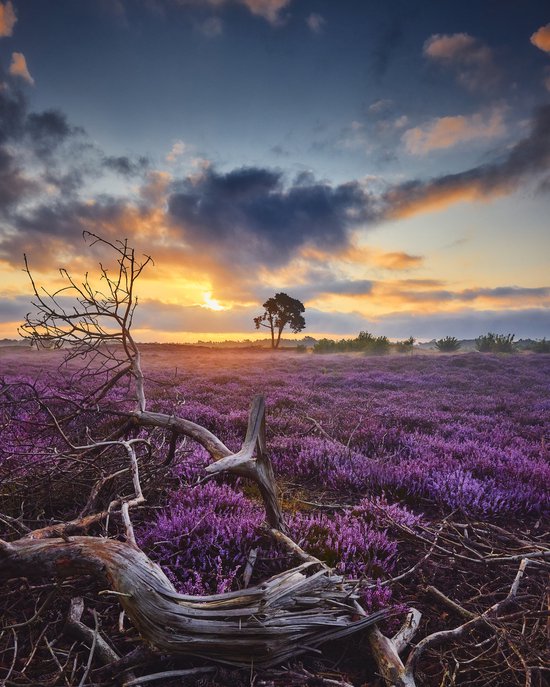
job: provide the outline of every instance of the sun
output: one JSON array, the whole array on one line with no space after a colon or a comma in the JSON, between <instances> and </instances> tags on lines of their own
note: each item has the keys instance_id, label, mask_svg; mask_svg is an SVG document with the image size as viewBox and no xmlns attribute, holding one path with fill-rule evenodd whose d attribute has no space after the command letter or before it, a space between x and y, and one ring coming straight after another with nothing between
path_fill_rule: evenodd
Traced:
<instances>
[{"instance_id":1,"label":"sun","mask_svg":"<svg viewBox=\"0 0 550 687\"><path fill-rule=\"evenodd\" d=\"M218 300L212 298L212 294L209 290L208 292L204 292L203 296L204 300L201 306L208 309L216 311L226 310L227 308L220 304Z\"/></svg>"}]
</instances>

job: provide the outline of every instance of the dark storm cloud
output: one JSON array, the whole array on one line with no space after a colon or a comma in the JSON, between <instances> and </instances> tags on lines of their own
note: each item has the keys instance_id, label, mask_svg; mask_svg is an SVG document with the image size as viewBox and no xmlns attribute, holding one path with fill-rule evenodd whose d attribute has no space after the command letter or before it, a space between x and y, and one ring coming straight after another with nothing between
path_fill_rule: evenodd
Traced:
<instances>
[{"instance_id":1,"label":"dark storm cloud","mask_svg":"<svg viewBox=\"0 0 550 687\"><path fill-rule=\"evenodd\" d=\"M6 85L0 91L0 212L4 214L12 212L19 202L26 200L31 193L37 193L43 184L57 187L66 193L82 184L82 171L77 166L70 170L60 171L58 164L60 146L75 135L83 133L82 129L71 127L63 113L53 110L36 113L28 111L28 104L23 94L16 88ZM39 172L35 169L31 175L23 169L19 160L23 160L22 151L33 156L43 163L43 169Z\"/></svg>"},{"instance_id":2,"label":"dark storm cloud","mask_svg":"<svg viewBox=\"0 0 550 687\"><path fill-rule=\"evenodd\" d=\"M0 89L0 144L3 144L11 140L15 140L21 137L23 133L27 107L25 99L22 93L17 91L14 93L4 87ZM0 70L0 81L3 75Z\"/></svg>"},{"instance_id":3,"label":"dark storm cloud","mask_svg":"<svg viewBox=\"0 0 550 687\"><path fill-rule=\"evenodd\" d=\"M16 217L17 226L23 232L32 232L68 237L75 234L79 235L82 229L88 228L92 224L99 225L114 222L125 211L123 202L107 197L103 197L92 204L83 202L77 200L69 202L59 201L55 203L41 205L28 214L21 214Z\"/></svg>"},{"instance_id":4,"label":"dark storm cloud","mask_svg":"<svg viewBox=\"0 0 550 687\"><path fill-rule=\"evenodd\" d=\"M246 262L256 260L270 265L284 264L295 251L308 244L324 249L336 249L347 245L350 227L373 218L374 214L369 196L357 182L334 186L308 178L302 178L289 186L285 186L282 174L277 171L253 167L238 169L223 175L210 168L200 179L187 180L169 199L169 212L173 220L182 227L187 239L222 253L227 251L230 259Z\"/></svg>"},{"instance_id":5,"label":"dark storm cloud","mask_svg":"<svg viewBox=\"0 0 550 687\"><path fill-rule=\"evenodd\" d=\"M57 110L49 110L39 113L30 113L27 118L25 125L26 131L32 141L34 153L41 158L47 158L51 156L60 145L66 141L69 137L78 133L83 133L83 129L75 128L70 126L65 115L61 112Z\"/></svg>"},{"instance_id":6,"label":"dark storm cloud","mask_svg":"<svg viewBox=\"0 0 550 687\"><path fill-rule=\"evenodd\" d=\"M78 255L82 250L82 232L86 230L96 232L108 239L120 238L118 234L124 222L128 208L127 204L120 200L102 196L93 203L88 203L75 199L68 201L58 201L48 204L42 204L27 212L12 215L12 224L17 227L17 232L8 234L0 241L0 257L15 265L20 264L23 253L32 255L33 267L37 269L46 269L59 262L59 252L66 253L72 251Z\"/></svg>"},{"instance_id":7,"label":"dark storm cloud","mask_svg":"<svg viewBox=\"0 0 550 687\"><path fill-rule=\"evenodd\" d=\"M33 233L40 235L43 243L45 236L79 236L83 227L102 226L115 211L116 202L104 198L97 198L95 203L79 202L78 194L89 180L99 178L107 169L127 178L138 176L148 170L149 161L144 157L106 156L98 146L89 140L84 129L72 125L62 111L52 109L39 112L29 111L29 104L24 94L9 80L0 91L0 213L12 223L1 243L0 255L20 260L21 250L14 252L18 246L27 246ZM34 200L35 208L22 210L21 202ZM35 165L24 167L25 161L34 159ZM0 239L8 226L4 225L0 230Z\"/></svg>"},{"instance_id":8,"label":"dark storm cloud","mask_svg":"<svg viewBox=\"0 0 550 687\"><path fill-rule=\"evenodd\" d=\"M387 191L382 198L387 207L386 216L403 216L441 207L463 200L477 200L513 192L521 183L538 174L543 173L550 168L550 104L537 109L533 118L531 131L527 137L521 140L501 159L493 163L481 165L459 173L446 175L426 181L414 180L395 186Z\"/></svg>"},{"instance_id":9,"label":"dark storm cloud","mask_svg":"<svg viewBox=\"0 0 550 687\"><path fill-rule=\"evenodd\" d=\"M128 178L139 176L145 172L149 167L149 160L145 156L141 156L136 159L132 159L127 156L108 156L103 159L102 163L105 168L122 176Z\"/></svg>"},{"instance_id":10,"label":"dark storm cloud","mask_svg":"<svg viewBox=\"0 0 550 687\"><path fill-rule=\"evenodd\" d=\"M20 202L24 198L35 190L36 186L33 181L25 177L21 170L17 166L15 159L8 151L5 147L0 146L0 214L4 214L8 212Z\"/></svg>"},{"instance_id":11,"label":"dark storm cloud","mask_svg":"<svg viewBox=\"0 0 550 687\"><path fill-rule=\"evenodd\" d=\"M26 103L23 95L19 92L12 93L5 85L0 91L0 213L5 214L22 199L32 189L32 185L25 177L10 149L10 145L23 137L26 113ZM0 80L3 75L0 71Z\"/></svg>"}]
</instances>

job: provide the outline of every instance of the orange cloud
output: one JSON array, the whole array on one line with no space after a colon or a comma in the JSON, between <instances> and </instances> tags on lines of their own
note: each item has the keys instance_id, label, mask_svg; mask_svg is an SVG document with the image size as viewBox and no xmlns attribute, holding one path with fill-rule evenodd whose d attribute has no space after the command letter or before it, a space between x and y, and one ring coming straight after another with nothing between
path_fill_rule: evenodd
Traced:
<instances>
[{"instance_id":1,"label":"orange cloud","mask_svg":"<svg viewBox=\"0 0 550 687\"><path fill-rule=\"evenodd\" d=\"M499 73L495 66L491 49L480 41L467 33L459 33L450 35L435 34L425 41L423 49L424 56L451 68L456 72L459 82L468 89L473 90L487 89L495 84L499 78Z\"/></svg>"},{"instance_id":2,"label":"orange cloud","mask_svg":"<svg viewBox=\"0 0 550 687\"><path fill-rule=\"evenodd\" d=\"M453 59L466 51L471 49L475 44L475 39L467 33L460 33L459 34L447 35L436 34L427 39L424 45L424 54L430 57L438 59Z\"/></svg>"},{"instance_id":3,"label":"orange cloud","mask_svg":"<svg viewBox=\"0 0 550 687\"><path fill-rule=\"evenodd\" d=\"M416 180L405 182L386 191L381 199L385 218L397 218L442 209L453 203L464 201L484 201L508 194L517 189L521 184L547 173L550 163L550 139L548 133L550 125L550 106L541 106L535 113L530 133L508 150L506 155L492 164L485 164L457 173L449 174L426 181Z\"/></svg>"},{"instance_id":4,"label":"orange cloud","mask_svg":"<svg viewBox=\"0 0 550 687\"><path fill-rule=\"evenodd\" d=\"M550 52L550 22L533 33L530 39L531 43L541 50L546 52Z\"/></svg>"},{"instance_id":5,"label":"orange cloud","mask_svg":"<svg viewBox=\"0 0 550 687\"><path fill-rule=\"evenodd\" d=\"M412 255L405 252L387 252L364 246L351 245L339 253L337 257L345 262L364 266L371 265L394 271L413 269L421 266L424 259L422 256Z\"/></svg>"},{"instance_id":6,"label":"orange cloud","mask_svg":"<svg viewBox=\"0 0 550 687\"><path fill-rule=\"evenodd\" d=\"M496 197L507 195L516 187L511 183L506 186L501 186L488 190L480 180L472 180L471 182L459 184L455 186L446 186L442 187L435 185L426 188L415 198L413 194L397 189L389 192L386 197L389 208L387 216L392 219L410 217L422 213L438 211L458 202L491 200Z\"/></svg>"},{"instance_id":7,"label":"orange cloud","mask_svg":"<svg viewBox=\"0 0 550 687\"><path fill-rule=\"evenodd\" d=\"M13 76L21 78L31 85L34 85L34 80L30 74L27 67L26 60L23 54L15 51L12 55L12 61L9 68L9 73Z\"/></svg>"},{"instance_id":8,"label":"orange cloud","mask_svg":"<svg viewBox=\"0 0 550 687\"><path fill-rule=\"evenodd\" d=\"M437 118L422 126L409 129L403 135L402 139L409 153L416 155L423 155L433 150L449 148L461 143L473 140L494 138L502 135L505 131L502 114L499 110L495 110L488 119L479 113L469 116L460 115Z\"/></svg>"},{"instance_id":9,"label":"orange cloud","mask_svg":"<svg viewBox=\"0 0 550 687\"><path fill-rule=\"evenodd\" d=\"M403 252L389 252L387 253L381 253L375 257L375 261L377 264L390 270L406 270L418 267L420 267L424 259L422 256L413 255Z\"/></svg>"},{"instance_id":10,"label":"orange cloud","mask_svg":"<svg viewBox=\"0 0 550 687\"><path fill-rule=\"evenodd\" d=\"M17 20L14 10L12 2L8 1L6 4L0 3L0 37L7 37L12 35L14 26Z\"/></svg>"},{"instance_id":11,"label":"orange cloud","mask_svg":"<svg viewBox=\"0 0 550 687\"><path fill-rule=\"evenodd\" d=\"M307 246L301 252L300 257L310 264L316 262L322 265L332 264L336 268L340 262L349 265L364 267L372 266L394 271L407 270L420 267L424 260L424 256L412 255L403 251L387 252L371 247L357 245L353 243L340 250L323 251L317 247ZM297 264L291 263L286 269L296 272Z\"/></svg>"}]
</instances>

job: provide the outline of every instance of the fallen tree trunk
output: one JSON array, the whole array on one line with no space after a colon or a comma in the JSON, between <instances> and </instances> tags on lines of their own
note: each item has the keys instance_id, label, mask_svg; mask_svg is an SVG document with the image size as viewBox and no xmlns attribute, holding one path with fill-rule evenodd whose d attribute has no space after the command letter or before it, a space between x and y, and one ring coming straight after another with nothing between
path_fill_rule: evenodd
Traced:
<instances>
[{"instance_id":1,"label":"fallen tree trunk","mask_svg":"<svg viewBox=\"0 0 550 687\"><path fill-rule=\"evenodd\" d=\"M198 656L236 666L271 666L308 651L327 641L343 637L367 628L387 616L389 611L381 611L365 617L357 614L352 586L323 568L315 570L315 563L306 563L271 578L257 586L235 592L199 597L179 595L159 566L154 563L138 548L130 544L110 539L91 537L76 537L69 539L54 538L38 540L23 538L10 543L0 540L0 579L21 577L67 577L90 574L105 581L145 641L161 652Z\"/></svg>"}]
</instances>

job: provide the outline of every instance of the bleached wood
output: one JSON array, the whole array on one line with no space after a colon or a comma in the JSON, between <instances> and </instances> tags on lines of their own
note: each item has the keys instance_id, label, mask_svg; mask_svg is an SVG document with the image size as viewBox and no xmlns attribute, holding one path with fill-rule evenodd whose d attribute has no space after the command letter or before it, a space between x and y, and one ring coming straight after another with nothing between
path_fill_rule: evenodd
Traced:
<instances>
[{"instance_id":1,"label":"bleached wood","mask_svg":"<svg viewBox=\"0 0 550 687\"><path fill-rule=\"evenodd\" d=\"M358 617L354 605L355 599L349 586L325 569L312 572L314 564L306 563L271 578L260 585L240 591L201 597L179 595L159 566L154 563L140 550L126 543L110 539L90 537L74 537L69 540L24 538L10 543L0 541L0 578L7 579L20 576L61 577L91 574L105 581L144 640L160 652L201 656L223 663L239 666L272 666L308 651L323 643L363 630L388 615L386 610L364 617Z\"/></svg>"}]
</instances>

